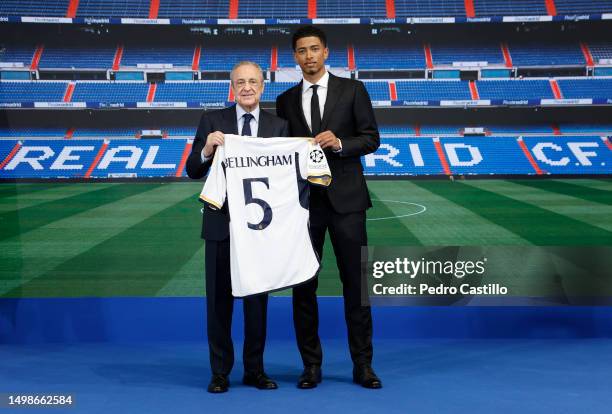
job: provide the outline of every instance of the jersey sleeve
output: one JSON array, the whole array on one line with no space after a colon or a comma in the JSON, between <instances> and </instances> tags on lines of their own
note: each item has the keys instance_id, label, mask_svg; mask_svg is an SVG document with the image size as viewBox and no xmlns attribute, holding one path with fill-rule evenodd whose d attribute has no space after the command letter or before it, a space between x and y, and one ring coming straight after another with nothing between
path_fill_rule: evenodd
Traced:
<instances>
[{"instance_id":1,"label":"jersey sleeve","mask_svg":"<svg viewBox=\"0 0 612 414\"><path fill-rule=\"evenodd\" d=\"M307 179L312 184L323 186L330 186L332 179L331 173L325 154L318 144L316 144L312 141L309 141L309 147L307 159Z\"/></svg>"},{"instance_id":2,"label":"jersey sleeve","mask_svg":"<svg viewBox=\"0 0 612 414\"><path fill-rule=\"evenodd\" d=\"M218 146L215 152L211 168L199 197L200 201L206 204L213 209L221 209L225 201L227 187L225 171L223 165L225 158L225 146Z\"/></svg>"}]
</instances>

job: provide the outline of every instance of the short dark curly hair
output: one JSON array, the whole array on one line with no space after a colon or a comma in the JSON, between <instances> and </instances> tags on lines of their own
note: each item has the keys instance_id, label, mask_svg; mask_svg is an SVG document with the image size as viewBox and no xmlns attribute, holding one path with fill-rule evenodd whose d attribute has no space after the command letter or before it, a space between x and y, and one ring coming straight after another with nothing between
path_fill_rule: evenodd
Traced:
<instances>
[{"instance_id":1,"label":"short dark curly hair","mask_svg":"<svg viewBox=\"0 0 612 414\"><path fill-rule=\"evenodd\" d=\"M326 35L323 30L314 26L310 25L301 27L293 34L292 41L292 45L294 52L296 49L296 45L298 40L305 37L316 37L320 39L324 47L327 47L327 39Z\"/></svg>"}]
</instances>

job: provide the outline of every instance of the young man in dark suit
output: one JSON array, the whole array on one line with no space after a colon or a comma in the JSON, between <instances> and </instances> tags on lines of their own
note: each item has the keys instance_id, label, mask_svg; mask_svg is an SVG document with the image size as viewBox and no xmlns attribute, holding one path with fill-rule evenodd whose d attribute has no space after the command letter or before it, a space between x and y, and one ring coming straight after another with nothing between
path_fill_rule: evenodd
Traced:
<instances>
[{"instance_id":1,"label":"young man in dark suit","mask_svg":"<svg viewBox=\"0 0 612 414\"><path fill-rule=\"evenodd\" d=\"M267 137L288 136L288 127L287 122L259 108L259 101L264 89L264 78L260 67L255 63L246 61L237 63L230 74L231 84L237 104L221 110L206 112L202 115L186 168L190 178L199 179L207 174L211 166L216 147L224 143L224 134L238 134L250 136ZM233 308L233 297L231 291L229 228L228 207L226 203L221 210L213 210L205 207L203 211L202 238L206 240L205 247L205 269L207 304L207 330L212 376L208 391L212 393L227 392L229 385L228 377L234 362L234 355L231 334L231 324ZM267 294L244 298L245 335L243 351L244 372L243 383L262 389L277 389L277 384L264 373L263 358L266 334Z\"/></svg>"},{"instance_id":2,"label":"young man in dark suit","mask_svg":"<svg viewBox=\"0 0 612 414\"><path fill-rule=\"evenodd\" d=\"M359 157L376 151L380 143L379 134L371 102L363 83L354 80L337 77L326 71L325 62L329 53L325 33L312 25L298 29L293 36L294 59L302 69L303 81L278 97L276 102L277 114L288 121L292 136L313 136L325 151L333 179L332 184L326 188L311 187L310 210L310 227L314 245L320 257L322 256L325 233L329 231L343 287L345 317L347 325L351 357L354 364L353 381L367 388L382 388L382 383L371 368L372 354L372 323L370 307L361 304L361 274L360 267L361 247L367 245L365 210L372 206ZM314 388L321 379L322 350L318 334L317 279L293 289L293 302L294 322L298 344L304 365L304 370L298 381L298 388Z\"/></svg>"}]
</instances>

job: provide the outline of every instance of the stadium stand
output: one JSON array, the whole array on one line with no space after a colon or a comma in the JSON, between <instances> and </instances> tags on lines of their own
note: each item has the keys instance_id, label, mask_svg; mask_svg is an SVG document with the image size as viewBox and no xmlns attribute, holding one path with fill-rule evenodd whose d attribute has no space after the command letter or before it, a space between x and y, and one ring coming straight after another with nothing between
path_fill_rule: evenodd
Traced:
<instances>
[{"instance_id":1,"label":"stadium stand","mask_svg":"<svg viewBox=\"0 0 612 414\"><path fill-rule=\"evenodd\" d=\"M37 82L33 81L17 82L3 82L0 82L0 102L32 102L36 101L49 102L58 102L62 101L67 86L67 82Z\"/></svg>"},{"instance_id":2,"label":"stadium stand","mask_svg":"<svg viewBox=\"0 0 612 414\"><path fill-rule=\"evenodd\" d=\"M353 47L355 70L408 69L423 69L428 68L426 46L429 46L433 66L450 66L455 62L485 62L489 66L500 66L505 65L501 42L491 41L462 42L438 41L425 45L414 41L404 45L396 43L380 44L373 41L362 41L355 44L330 44L330 56L327 62L328 66L336 68L350 68L348 48ZM612 59L612 43L605 41L580 42L576 41L555 42L534 41L530 42L509 42L508 51L514 67L555 66L584 66L588 64L585 54L586 49L592 56L594 66L600 64L600 59ZM117 45L107 43L91 48L83 46L57 45L51 44L41 47L39 67L45 69L53 68L108 69L113 66ZM171 64L177 67L192 67L197 44L184 43L170 45L138 44L126 42L123 46L120 62L122 67L134 67L138 64ZM234 62L245 59L254 60L266 70L272 67L273 44L259 44L253 46L229 47L210 42L202 45L196 67L202 70L226 71L231 69ZM21 62L26 68L32 63L37 47L31 44L25 45L9 44L0 49L0 62ZM277 68L296 68L290 45L282 44L277 47Z\"/></svg>"},{"instance_id":3,"label":"stadium stand","mask_svg":"<svg viewBox=\"0 0 612 414\"><path fill-rule=\"evenodd\" d=\"M235 46L231 48L218 46L210 46L204 45L202 49L200 60L200 67L204 70L221 70L230 71L235 63L242 60L250 60L258 63L261 67L266 69L270 67L271 48L260 46L252 48L246 46L240 47Z\"/></svg>"},{"instance_id":4,"label":"stadium stand","mask_svg":"<svg viewBox=\"0 0 612 414\"><path fill-rule=\"evenodd\" d=\"M142 102L146 101L148 89L148 84L141 82L77 82L75 88L72 98L72 102L85 102L89 101L100 102L111 102L115 103L126 102Z\"/></svg>"},{"instance_id":5,"label":"stadium stand","mask_svg":"<svg viewBox=\"0 0 612 414\"><path fill-rule=\"evenodd\" d=\"M508 16L515 15L519 16L524 15L547 15L547 11L545 5L545 1L541 0L473 0L475 16Z\"/></svg>"},{"instance_id":6,"label":"stadium stand","mask_svg":"<svg viewBox=\"0 0 612 414\"><path fill-rule=\"evenodd\" d=\"M593 135L540 136L536 135L527 137L501 136L487 138L477 137L407 137L383 138L378 152L364 158L364 174L371 175L476 174L518 174L522 175L547 174L609 174L612 153L607 147L610 143L607 138ZM119 177L179 177L185 174L182 164L184 151L190 147L187 139L150 139L146 140L124 139L103 140L25 139L20 141L4 139L0 141L0 158L4 160L0 169L3 178L96 178ZM70 160L59 154L70 153ZM448 163L443 170L442 158Z\"/></svg>"},{"instance_id":7,"label":"stadium stand","mask_svg":"<svg viewBox=\"0 0 612 414\"><path fill-rule=\"evenodd\" d=\"M589 42L587 45L593 58L595 64L597 64L603 59L612 59L612 41L598 41L596 42Z\"/></svg>"},{"instance_id":8,"label":"stadium stand","mask_svg":"<svg viewBox=\"0 0 612 414\"><path fill-rule=\"evenodd\" d=\"M64 17L68 8L69 0L2 0L0 3L0 15L36 16L49 16Z\"/></svg>"},{"instance_id":9,"label":"stadium stand","mask_svg":"<svg viewBox=\"0 0 612 414\"><path fill-rule=\"evenodd\" d=\"M280 2L261 0L239 0L238 18L283 18L304 17L308 16L308 0L287 0ZM319 0L317 4L328 3L332 3L331 1L325 2ZM228 12L226 7L226 18ZM323 17L320 13L318 17Z\"/></svg>"},{"instance_id":10,"label":"stadium stand","mask_svg":"<svg viewBox=\"0 0 612 414\"><path fill-rule=\"evenodd\" d=\"M369 1L359 0L319 0L312 2L305 0L290 0L283 2L276 2L269 0L243 0L234 2L229 0L159 0L153 8L151 0L82 0L75 2L68 0L28 0L24 1L12 0L4 0L0 5L0 15L66 17L88 17L107 18L111 17L154 18L232 18L357 18L456 17L519 16L547 16L603 13L612 11L612 6L609 0L556 0L552 1L538 0L474 0L470 1L456 0L394 0L390 1L380 0Z\"/></svg>"},{"instance_id":11,"label":"stadium stand","mask_svg":"<svg viewBox=\"0 0 612 414\"><path fill-rule=\"evenodd\" d=\"M0 47L0 62L7 63L22 63L25 67L29 67L36 49L36 46L32 45L16 45L8 44L3 47Z\"/></svg>"},{"instance_id":12,"label":"stadium stand","mask_svg":"<svg viewBox=\"0 0 612 414\"><path fill-rule=\"evenodd\" d=\"M558 14L568 14L599 13L612 11L612 3L608 0L554 0L556 10Z\"/></svg>"},{"instance_id":13,"label":"stadium stand","mask_svg":"<svg viewBox=\"0 0 612 414\"><path fill-rule=\"evenodd\" d=\"M116 47L111 47L101 46L94 49L86 49L82 47L50 46L45 46L39 62L39 68L43 69L52 68L59 68L98 69L107 69L112 67L114 56L116 51Z\"/></svg>"},{"instance_id":14,"label":"stadium stand","mask_svg":"<svg viewBox=\"0 0 612 414\"><path fill-rule=\"evenodd\" d=\"M579 44L571 42L563 43L548 43L540 41L536 41L529 43L521 43L509 42L509 49L514 66L538 66L542 65L549 66L572 65L585 65L585 59Z\"/></svg>"},{"instance_id":15,"label":"stadium stand","mask_svg":"<svg viewBox=\"0 0 612 414\"><path fill-rule=\"evenodd\" d=\"M596 78L594 79L558 79L557 81L561 90L563 97L568 99L577 98L612 98L612 78Z\"/></svg>"},{"instance_id":16,"label":"stadium stand","mask_svg":"<svg viewBox=\"0 0 612 414\"><path fill-rule=\"evenodd\" d=\"M121 66L136 66L139 64L170 64L181 67L191 67L194 53L194 47L190 47L185 45L175 46L158 46L152 47L124 44L123 53L121 61ZM112 65L112 57L111 62Z\"/></svg>"},{"instance_id":17,"label":"stadium stand","mask_svg":"<svg viewBox=\"0 0 612 414\"><path fill-rule=\"evenodd\" d=\"M441 0L437 1L419 0L395 0L395 11L397 17L442 17L455 16L466 17L464 0Z\"/></svg>"},{"instance_id":18,"label":"stadium stand","mask_svg":"<svg viewBox=\"0 0 612 414\"><path fill-rule=\"evenodd\" d=\"M416 80L414 81L396 81L397 94L398 100L415 101L420 101L427 100L431 101L442 100L471 100L470 92L466 82L451 80L430 81L422 80Z\"/></svg>"},{"instance_id":19,"label":"stadium stand","mask_svg":"<svg viewBox=\"0 0 612 414\"><path fill-rule=\"evenodd\" d=\"M468 100L479 99L504 100L525 100L563 98L612 98L612 78L600 77L582 78L483 80L476 81L473 86L476 91L471 91L468 81L452 80L395 80L397 101L410 101ZM168 81L157 84L149 102L191 102L214 103L229 101L229 81ZM76 81L70 102L146 102L151 87L149 83L133 81ZM0 86L0 102L62 102L69 83L53 81L1 81ZM388 101L392 99L388 81L364 81L372 101ZM267 102L275 102L276 96L296 83L290 82L267 82L262 101ZM555 96L553 82L558 85L560 96Z\"/></svg>"},{"instance_id":20,"label":"stadium stand","mask_svg":"<svg viewBox=\"0 0 612 414\"><path fill-rule=\"evenodd\" d=\"M87 138L138 138L142 129L160 129L166 138L189 138L194 136L196 132L196 126L192 125L187 126L175 125L173 126L146 126L141 128L133 127L112 127L100 129L92 128L36 128L32 127L14 128L0 128L0 138L36 139L41 138L68 138L72 139ZM528 136L591 135L595 134L604 135L612 135L612 124L559 124L559 133L556 133L551 125L539 124L511 125L495 124L471 125L468 127L482 127L487 132L486 136ZM458 124L448 125L380 125L379 129L382 137L415 137L452 136L459 137L464 135L462 130L469 126Z\"/></svg>"},{"instance_id":21,"label":"stadium stand","mask_svg":"<svg viewBox=\"0 0 612 414\"><path fill-rule=\"evenodd\" d=\"M229 8L229 0L160 0L158 18L165 18L174 17L187 18L194 17L203 18L207 17L212 18L228 18Z\"/></svg>"},{"instance_id":22,"label":"stadium stand","mask_svg":"<svg viewBox=\"0 0 612 414\"><path fill-rule=\"evenodd\" d=\"M551 88L548 80L529 80L483 80L477 82L478 91L481 99L506 99L510 100L552 98L554 98L553 92Z\"/></svg>"},{"instance_id":23,"label":"stadium stand","mask_svg":"<svg viewBox=\"0 0 612 414\"><path fill-rule=\"evenodd\" d=\"M356 17L386 17L386 13L385 2L381 0L370 1L358 0L317 0L317 18L331 18L339 16Z\"/></svg>"},{"instance_id":24,"label":"stadium stand","mask_svg":"<svg viewBox=\"0 0 612 414\"><path fill-rule=\"evenodd\" d=\"M416 44L403 46L397 45L389 47L370 45L359 45L355 46L355 58L356 68L363 69L421 69L426 66L425 57L422 45Z\"/></svg>"},{"instance_id":25,"label":"stadium stand","mask_svg":"<svg viewBox=\"0 0 612 414\"><path fill-rule=\"evenodd\" d=\"M149 16L150 0L80 0L77 11L77 17L129 17L146 18Z\"/></svg>"},{"instance_id":26,"label":"stadium stand","mask_svg":"<svg viewBox=\"0 0 612 414\"><path fill-rule=\"evenodd\" d=\"M384 101L390 99L389 94L389 87L387 82L371 81L365 83L366 89L368 92L372 101Z\"/></svg>"},{"instance_id":27,"label":"stadium stand","mask_svg":"<svg viewBox=\"0 0 612 414\"><path fill-rule=\"evenodd\" d=\"M179 101L192 102L224 102L228 101L229 81L210 82L170 82L158 84L155 96L155 101L160 102L175 102Z\"/></svg>"},{"instance_id":28,"label":"stadium stand","mask_svg":"<svg viewBox=\"0 0 612 414\"><path fill-rule=\"evenodd\" d=\"M469 44L463 43L437 42L430 45L433 62L436 65L452 65L453 62L487 62L488 65L500 65L504 64L504 57L499 42L485 41Z\"/></svg>"}]
</instances>

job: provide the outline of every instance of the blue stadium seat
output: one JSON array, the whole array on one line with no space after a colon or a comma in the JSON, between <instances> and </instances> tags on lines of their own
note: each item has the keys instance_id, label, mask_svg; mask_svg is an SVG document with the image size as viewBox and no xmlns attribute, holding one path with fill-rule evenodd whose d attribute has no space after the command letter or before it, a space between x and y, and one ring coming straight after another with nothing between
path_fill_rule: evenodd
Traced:
<instances>
[{"instance_id":1,"label":"blue stadium seat","mask_svg":"<svg viewBox=\"0 0 612 414\"><path fill-rule=\"evenodd\" d=\"M159 12L158 17L163 18L177 17L178 18L228 18L229 10L229 0L160 0Z\"/></svg>"},{"instance_id":2,"label":"blue stadium seat","mask_svg":"<svg viewBox=\"0 0 612 414\"><path fill-rule=\"evenodd\" d=\"M218 70L229 71L238 61L247 60L253 61L260 65L264 71L270 67L271 61L271 46L259 45L255 47L241 46L226 47L218 45L204 45L201 50L200 69L205 70Z\"/></svg>"},{"instance_id":3,"label":"blue stadium seat","mask_svg":"<svg viewBox=\"0 0 612 414\"><path fill-rule=\"evenodd\" d=\"M45 16L62 17L66 16L69 0L2 0L0 3L0 15L34 16Z\"/></svg>"},{"instance_id":4,"label":"blue stadium seat","mask_svg":"<svg viewBox=\"0 0 612 414\"><path fill-rule=\"evenodd\" d=\"M369 95L372 101L383 101L390 100L389 91L389 86L388 82L374 81L368 81L363 83L364 84Z\"/></svg>"},{"instance_id":5,"label":"blue stadium seat","mask_svg":"<svg viewBox=\"0 0 612 414\"><path fill-rule=\"evenodd\" d=\"M446 100L470 100L471 96L467 82L451 80L440 80L436 81L424 80L418 80L414 81L396 81L396 87L398 100L417 101L423 101L427 100L431 101Z\"/></svg>"},{"instance_id":6,"label":"blue stadium seat","mask_svg":"<svg viewBox=\"0 0 612 414\"><path fill-rule=\"evenodd\" d=\"M562 133L599 133L612 134L612 124L606 123L597 125L593 124L589 125L585 124L564 124L558 125Z\"/></svg>"},{"instance_id":7,"label":"blue stadium seat","mask_svg":"<svg viewBox=\"0 0 612 414\"><path fill-rule=\"evenodd\" d=\"M0 82L0 102L62 102L67 86L67 82L42 82L38 81L16 82L6 82Z\"/></svg>"},{"instance_id":8,"label":"blue stadium seat","mask_svg":"<svg viewBox=\"0 0 612 414\"><path fill-rule=\"evenodd\" d=\"M186 82L167 82L162 84L158 84L155 96L155 102L198 102L215 103L226 102L228 99L229 85L229 81L209 81L205 82L191 81Z\"/></svg>"},{"instance_id":9,"label":"blue stadium seat","mask_svg":"<svg viewBox=\"0 0 612 414\"><path fill-rule=\"evenodd\" d=\"M171 64L175 66L191 68L195 46L178 45L170 46L160 46L150 47L125 44L121 61L121 66L136 66L139 64Z\"/></svg>"},{"instance_id":10,"label":"blue stadium seat","mask_svg":"<svg viewBox=\"0 0 612 414\"><path fill-rule=\"evenodd\" d=\"M612 2L609 0L555 0L556 9L558 14L573 14L596 13L607 13L612 12Z\"/></svg>"},{"instance_id":11,"label":"blue stadium seat","mask_svg":"<svg viewBox=\"0 0 612 414\"><path fill-rule=\"evenodd\" d=\"M553 133L551 125L492 125L487 128L494 134L512 134L516 135L527 134L549 134Z\"/></svg>"},{"instance_id":12,"label":"blue stadium seat","mask_svg":"<svg viewBox=\"0 0 612 414\"><path fill-rule=\"evenodd\" d=\"M465 17L465 9L464 0L395 0L395 5L396 17L449 17L454 16Z\"/></svg>"},{"instance_id":13,"label":"blue stadium seat","mask_svg":"<svg viewBox=\"0 0 612 414\"><path fill-rule=\"evenodd\" d=\"M597 64L600 59L612 59L612 41L599 41L597 42L588 42L588 46L589 48L595 64Z\"/></svg>"},{"instance_id":14,"label":"blue stadium seat","mask_svg":"<svg viewBox=\"0 0 612 414\"><path fill-rule=\"evenodd\" d=\"M531 99L554 98L554 96L548 80L530 79L525 80L482 80L477 82L477 88L481 99L505 99L512 100Z\"/></svg>"},{"instance_id":15,"label":"blue stadium seat","mask_svg":"<svg viewBox=\"0 0 612 414\"><path fill-rule=\"evenodd\" d=\"M111 138L124 137L131 138L135 138L136 134L139 130L135 128L115 128L111 127L102 129L89 128L76 128L73 134L73 138L90 137Z\"/></svg>"},{"instance_id":16,"label":"blue stadium seat","mask_svg":"<svg viewBox=\"0 0 612 414\"><path fill-rule=\"evenodd\" d=\"M111 68L113 63L116 47L112 47L100 45L91 48L79 47L57 46L51 46L45 45L40 61L39 67L44 69L51 68L65 68L88 69L106 69Z\"/></svg>"},{"instance_id":17,"label":"blue stadium seat","mask_svg":"<svg viewBox=\"0 0 612 414\"><path fill-rule=\"evenodd\" d=\"M0 49L0 62L10 62L23 63L25 67L29 67L32 61L36 48L36 46L32 45L12 45L10 44L5 47Z\"/></svg>"},{"instance_id":18,"label":"blue stadium seat","mask_svg":"<svg viewBox=\"0 0 612 414\"><path fill-rule=\"evenodd\" d=\"M294 18L298 17L305 18L308 14L308 0L286 0L281 2L277 2L268 0L240 0L239 3L238 18ZM319 0L319 4L323 3Z\"/></svg>"},{"instance_id":19,"label":"blue stadium seat","mask_svg":"<svg viewBox=\"0 0 612 414\"><path fill-rule=\"evenodd\" d=\"M124 17L149 18L150 0L80 0L78 9L77 10L77 17Z\"/></svg>"},{"instance_id":20,"label":"blue stadium seat","mask_svg":"<svg viewBox=\"0 0 612 414\"><path fill-rule=\"evenodd\" d=\"M275 102L278 95L282 94L286 90L294 86L296 83L286 82L273 82L275 83L266 82L265 88L261 100L264 102Z\"/></svg>"},{"instance_id":21,"label":"blue stadium seat","mask_svg":"<svg viewBox=\"0 0 612 414\"><path fill-rule=\"evenodd\" d=\"M375 0L371 1L359 0L317 0L317 18L323 18L346 17L367 17L382 18L386 17L386 5L384 0ZM303 1L307 4L307 0Z\"/></svg>"},{"instance_id":22,"label":"blue stadium seat","mask_svg":"<svg viewBox=\"0 0 612 414\"><path fill-rule=\"evenodd\" d=\"M197 126L176 126L172 127L166 127L161 129L165 130L168 134L168 136L173 137L181 136L184 137L194 137L196 133Z\"/></svg>"},{"instance_id":23,"label":"blue stadium seat","mask_svg":"<svg viewBox=\"0 0 612 414\"><path fill-rule=\"evenodd\" d=\"M450 65L454 62L464 62L485 61L491 64L504 64L504 59L499 42L481 41L476 41L473 43L468 43L432 42L430 48L434 65Z\"/></svg>"},{"instance_id":24,"label":"blue stadium seat","mask_svg":"<svg viewBox=\"0 0 612 414\"><path fill-rule=\"evenodd\" d=\"M355 52L356 69L423 69L426 65L423 47L421 44L414 44L402 47L397 45L379 45L381 46L371 45L357 46L354 48Z\"/></svg>"},{"instance_id":25,"label":"blue stadium seat","mask_svg":"<svg viewBox=\"0 0 612 414\"><path fill-rule=\"evenodd\" d=\"M146 101L148 90L148 84L143 82L77 82L72 97L72 102L107 102L111 103L132 102L142 102Z\"/></svg>"},{"instance_id":26,"label":"blue stadium seat","mask_svg":"<svg viewBox=\"0 0 612 414\"><path fill-rule=\"evenodd\" d=\"M47 128L27 127L22 128L0 128L0 138L16 138L39 137L50 137L63 138L66 132L66 128Z\"/></svg>"},{"instance_id":27,"label":"blue stadium seat","mask_svg":"<svg viewBox=\"0 0 612 414\"><path fill-rule=\"evenodd\" d=\"M561 90L563 97L567 99L582 98L612 98L612 78L602 78L586 79L558 79L557 81Z\"/></svg>"},{"instance_id":28,"label":"blue stadium seat","mask_svg":"<svg viewBox=\"0 0 612 414\"><path fill-rule=\"evenodd\" d=\"M452 135L459 136L461 131L464 126L462 125L423 125L420 129L421 135L425 136L448 135Z\"/></svg>"},{"instance_id":29,"label":"blue stadium seat","mask_svg":"<svg viewBox=\"0 0 612 414\"><path fill-rule=\"evenodd\" d=\"M544 0L474 0L474 8L476 16L507 16L516 15L520 16L529 15L547 15L547 12Z\"/></svg>"},{"instance_id":30,"label":"blue stadium seat","mask_svg":"<svg viewBox=\"0 0 612 414\"><path fill-rule=\"evenodd\" d=\"M576 42L554 43L550 43L542 41L535 41L527 43L509 42L509 50L512 60L514 66L528 66L551 65L585 65L585 60L579 44Z\"/></svg>"}]
</instances>

